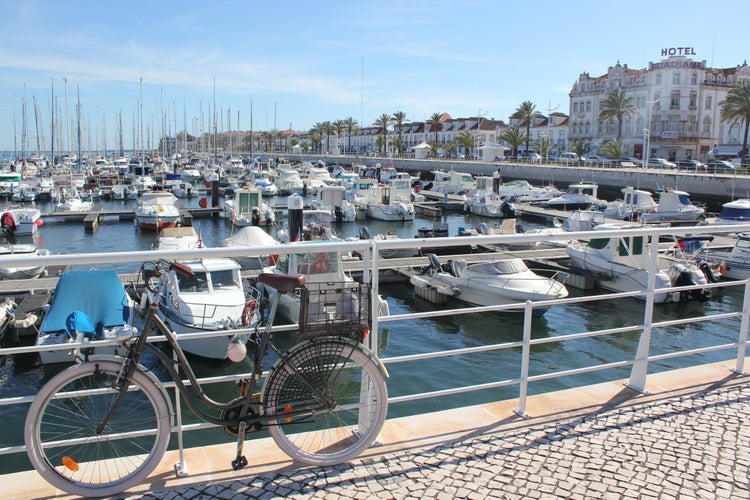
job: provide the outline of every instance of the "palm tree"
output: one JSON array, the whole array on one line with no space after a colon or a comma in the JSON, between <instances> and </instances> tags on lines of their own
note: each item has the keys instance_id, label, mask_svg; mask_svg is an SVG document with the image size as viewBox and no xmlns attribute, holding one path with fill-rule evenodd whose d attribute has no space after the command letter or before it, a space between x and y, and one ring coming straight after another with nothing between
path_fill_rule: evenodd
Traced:
<instances>
[{"instance_id":1,"label":"palm tree","mask_svg":"<svg viewBox=\"0 0 750 500\"><path fill-rule=\"evenodd\" d=\"M357 120L350 116L343 120L344 126L347 130L348 136L347 152L351 154L351 137L354 130L358 129L358 124Z\"/></svg>"},{"instance_id":2,"label":"palm tree","mask_svg":"<svg viewBox=\"0 0 750 500\"><path fill-rule=\"evenodd\" d=\"M442 113L436 113L438 112L434 113L433 113L431 117L428 121L431 123L433 128L435 132L435 141L433 142L437 143L438 141L438 131L440 127L441 123L441 121Z\"/></svg>"},{"instance_id":3,"label":"palm tree","mask_svg":"<svg viewBox=\"0 0 750 500\"><path fill-rule=\"evenodd\" d=\"M604 120L617 119L617 129L616 142L621 142L623 118L633 115L636 111L632 98L618 89L614 89L600 104L602 109L599 114L599 119Z\"/></svg>"},{"instance_id":4,"label":"palm tree","mask_svg":"<svg viewBox=\"0 0 750 500\"><path fill-rule=\"evenodd\" d=\"M504 141L508 144L513 148L513 156L518 156L518 150L521 144L523 144L527 137L522 133L518 127L509 127L504 130L497 139Z\"/></svg>"},{"instance_id":5,"label":"palm tree","mask_svg":"<svg viewBox=\"0 0 750 500\"><path fill-rule=\"evenodd\" d=\"M330 147L329 140L330 136L335 130L333 123L329 121L325 121L320 124L320 132L326 136L326 154L330 154Z\"/></svg>"},{"instance_id":6,"label":"palm tree","mask_svg":"<svg viewBox=\"0 0 750 500\"><path fill-rule=\"evenodd\" d=\"M387 141L388 127L391 121L391 117L387 114L384 113L379 116L372 125L382 128L380 133L383 137L383 139L378 145L380 151L380 145L382 144L386 153L387 153Z\"/></svg>"},{"instance_id":7,"label":"palm tree","mask_svg":"<svg viewBox=\"0 0 750 500\"><path fill-rule=\"evenodd\" d=\"M464 149L464 153L468 154L468 150L473 146L475 142L475 137L467 130L462 131L455 137L455 142L461 145Z\"/></svg>"},{"instance_id":8,"label":"palm tree","mask_svg":"<svg viewBox=\"0 0 750 500\"><path fill-rule=\"evenodd\" d=\"M721 121L738 121L745 124L743 138L742 149L740 153L740 164L744 163L748 150L747 146L748 142L748 127L750 127L750 81L744 80L736 83L728 92L725 100L720 103Z\"/></svg>"},{"instance_id":9,"label":"palm tree","mask_svg":"<svg viewBox=\"0 0 750 500\"><path fill-rule=\"evenodd\" d=\"M549 138L545 137L538 137L533 143L534 147L542 157L543 159L547 159L551 148L551 142Z\"/></svg>"},{"instance_id":10,"label":"palm tree","mask_svg":"<svg viewBox=\"0 0 750 500\"><path fill-rule=\"evenodd\" d=\"M397 137L393 139L391 143L393 147L397 152L400 156L402 154L405 148L405 144L402 138Z\"/></svg>"},{"instance_id":11,"label":"palm tree","mask_svg":"<svg viewBox=\"0 0 750 500\"><path fill-rule=\"evenodd\" d=\"M570 143L569 148L570 151L576 153L581 159L591 151L591 146L588 142L578 139L576 139Z\"/></svg>"},{"instance_id":12,"label":"palm tree","mask_svg":"<svg viewBox=\"0 0 750 500\"><path fill-rule=\"evenodd\" d=\"M394 127L398 132L398 138L403 145L403 141L401 141L402 126L406 121L406 113L402 111L398 111L393 114L391 118L391 122L394 126Z\"/></svg>"},{"instance_id":13,"label":"palm tree","mask_svg":"<svg viewBox=\"0 0 750 500\"><path fill-rule=\"evenodd\" d=\"M620 142L614 141L608 141L599 151L601 154L613 159L616 160L626 155L626 150Z\"/></svg>"},{"instance_id":14,"label":"palm tree","mask_svg":"<svg viewBox=\"0 0 750 500\"><path fill-rule=\"evenodd\" d=\"M524 101L510 117L511 118L519 121L519 125L526 127L526 153L529 154L530 131L530 127L533 120L543 117L542 115L536 111L535 106L531 101Z\"/></svg>"}]
</instances>

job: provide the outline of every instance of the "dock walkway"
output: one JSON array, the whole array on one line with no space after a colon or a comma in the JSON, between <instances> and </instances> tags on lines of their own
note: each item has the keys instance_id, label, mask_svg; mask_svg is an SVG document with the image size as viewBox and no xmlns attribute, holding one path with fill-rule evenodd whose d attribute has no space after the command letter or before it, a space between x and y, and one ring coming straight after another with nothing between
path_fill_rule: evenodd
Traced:
<instances>
[{"instance_id":1,"label":"dock walkway","mask_svg":"<svg viewBox=\"0 0 750 500\"><path fill-rule=\"evenodd\" d=\"M650 375L649 394L636 393L618 381L529 397L527 408L532 418L525 420L513 413L514 400L387 420L381 435L381 444L350 463L328 468L300 466L279 452L269 437L248 443L246 450L250 465L241 471L232 471L229 462L233 458L234 444L229 443L186 450L185 463L190 475L178 479L171 468L179 458L173 450L146 483L119 498L133 499L276 498L469 498L556 498L575 499L598 498L709 498L746 499L750 497L750 378L730 372L730 361ZM32 471L4 475L4 499L50 498L60 496Z\"/></svg>"}]
</instances>

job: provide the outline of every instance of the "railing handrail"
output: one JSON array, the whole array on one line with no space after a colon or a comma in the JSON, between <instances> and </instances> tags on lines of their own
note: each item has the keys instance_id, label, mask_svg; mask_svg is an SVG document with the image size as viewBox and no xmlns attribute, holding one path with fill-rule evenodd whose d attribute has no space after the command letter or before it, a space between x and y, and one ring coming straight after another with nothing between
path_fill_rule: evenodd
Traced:
<instances>
[{"instance_id":1,"label":"railing handrail","mask_svg":"<svg viewBox=\"0 0 750 500\"><path fill-rule=\"evenodd\" d=\"M737 348L735 371L743 371L748 331L750 323L750 281L730 281L707 285L711 288L744 286L744 307L739 311L653 322L653 308L647 307L643 323L599 330L575 332L549 338L531 339L531 319L534 308L539 307L644 296L647 304L653 303L653 290L647 290L566 298L532 303L457 308L419 313L408 313L382 317L374 310L370 347L377 348L377 324L411 320L439 316L473 314L480 312L524 309L524 335L522 340L457 349L382 358L383 364L401 364L443 357L470 355L485 351L521 348L523 352L521 372L517 377L466 386L390 397L389 403L398 403L511 385L519 385L519 405L516 412L526 416L525 400L529 384L538 381L626 366L633 366L631 380L646 376L649 361ZM641 340L652 329L688 323L695 323L740 318L737 341L682 351L651 355L640 346L635 358L533 375L528 374L531 346L558 343L585 338L641 331ZM382 250L410 247L421 244L447 246L473 244L507 244L622 236L622 229L538 235L532 234L497 235L418 239L341 242L305 242L305 252L343 251L356 250L366 255L363 264L365 278L370 280L374 294L379 289L378 259L372 257ZM249 248L239 247L209 248L184 251L144 251L42 256L32 258L0 257L0 266L39 262L45 265L120 264L124 262L142 262L159 258L178 258L256 256L299 252L299 247L289 245ZM647 227L626 230L629 236L652 236L654 240L665 234L676 235L741 232L748 228L743 225L730 226L697 226L673 228ZM41 347L31 346L0 349L0 356L53 350L54 346ZM233 374L199 379L201 383L220 383L233 382L248 374ZM0 399L0 406L27 404L35 397L31 394ZM215 333L179 334L185 339L232 335L243 330L223 330ZM173 429L178 432L211 427L205 423L183 424L180 420ZM23 452L24 446L0 447L0 455ZM90 342L91 346L116 344L115 340ZM274 326L274 331L288 331L296 329L292 326ZM670 287L670 291L691 290L696 286ZM80 344L73 342L60 348L69 349ZM642 379L634 388L645 391ZM152 341L163 341L165 337L155 336ZM165 386L173 387L171 382Z\"/></svg>"}]
</instances>

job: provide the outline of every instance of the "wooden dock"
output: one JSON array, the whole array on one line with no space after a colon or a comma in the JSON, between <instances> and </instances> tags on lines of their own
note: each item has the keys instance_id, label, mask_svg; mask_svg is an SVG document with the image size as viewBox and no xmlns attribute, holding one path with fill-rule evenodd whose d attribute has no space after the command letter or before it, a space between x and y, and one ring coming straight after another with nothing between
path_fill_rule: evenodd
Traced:
<instances>
[{"instance_id":1,"label":"wooden dock","mask_svg":"<svg viewBox=\"0 0 750 500\"><path fill-rule=\"evenodd\" d=\"M95 232L98 228L100 221L133 221L135 218L135 210L104 210L100 202L87 212L51 212L43 214L42 218L46 223L51 222L61 222L65 223L76 222L83 222L84 228L86 232ZM192 226L194 218L205 218L218 217L223 211L221 207L192 208L180 208L182 226Z\"/></svg>"}]
</instances>

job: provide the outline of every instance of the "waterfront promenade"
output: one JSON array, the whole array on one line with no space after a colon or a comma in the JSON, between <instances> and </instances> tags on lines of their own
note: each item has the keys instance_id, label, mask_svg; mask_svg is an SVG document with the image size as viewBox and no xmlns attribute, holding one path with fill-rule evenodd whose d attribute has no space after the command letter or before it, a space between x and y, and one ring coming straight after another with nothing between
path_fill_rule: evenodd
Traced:
<instances>
[{"instance_id":1,"label":"waterfront promenade","mask_svg":"<svg viewBox=\"0 0 750 500\"><path fill-rule=\"evenodd\" d=\"M529 397L526 420L514 414L515 400L388 420L381 435L381 444L354 461L331 468L314 468L295 465L268 439L247 443L246 452L251 465L236 473L229 466L234 447L232 443L186 450L187 477L177 478L171 468L178 459L176 452L170 452L147 483L119 497L131 499L260 498L582 498L750 498L750 377L732 372L733 362L727 361L650 375L647 384L648 394L639 394L617 381ZM53 498L59 495L38 477L34 471L3 476L4 498Z\"/></svg>"}]
</instances>

